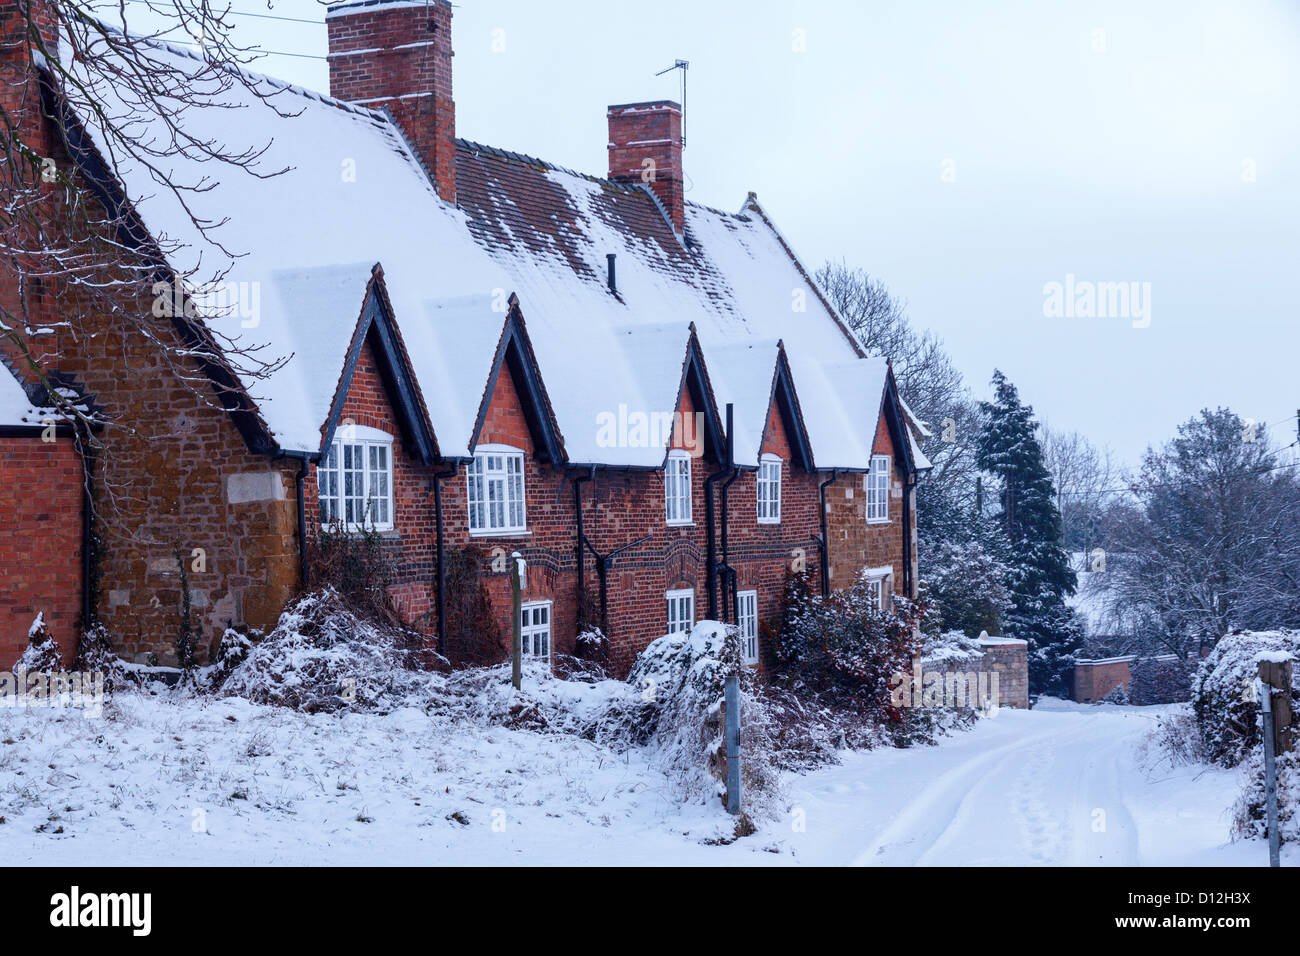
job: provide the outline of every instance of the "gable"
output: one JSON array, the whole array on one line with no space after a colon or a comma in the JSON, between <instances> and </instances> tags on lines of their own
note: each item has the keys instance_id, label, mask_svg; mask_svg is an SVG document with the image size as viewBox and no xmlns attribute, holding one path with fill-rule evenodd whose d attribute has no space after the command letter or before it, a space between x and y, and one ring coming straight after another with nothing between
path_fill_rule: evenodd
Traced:
<instances>
[{"instance_id":1,"label":"gable","mask_svg":"<svg viewBox=\"0 0 1300 956\"><path fill-rule=\"evenodd\" d=\"M372 385L377 381L405 446L411 454L427 465L439 457L436 439L429 423L404 344L393 320L384 290L382 270L376 267L366 289L364 301L337 385L329 416L321 426L321 451L330 445L349 402L367 402L370 407L370 414L380 415L379 397ZM357 384L356 376L364 358L368 363L366 370L370 377ZM353 395L354 385L361 394Z\"/></svg>"},{"instance_id":2,"label":"gable","mask_svg":"<svg viewBox=\"0 0 1300 956\"><path fill-rule=\"evenodd\" d=\"M512 297L469 445L471 450L481 444L494 442L486 434L513 434L517 440L501 442L516 447L525 447L540 460L558 466L565 463L567 456L517 299Z\"/></svg>"}]
</instances>

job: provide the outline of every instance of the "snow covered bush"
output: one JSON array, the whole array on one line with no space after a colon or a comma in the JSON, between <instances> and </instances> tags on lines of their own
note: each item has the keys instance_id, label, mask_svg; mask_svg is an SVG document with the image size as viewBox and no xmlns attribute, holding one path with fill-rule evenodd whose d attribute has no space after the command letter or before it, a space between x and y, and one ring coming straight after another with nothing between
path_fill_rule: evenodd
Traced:
<instances>
[{"instance_id":1,"label":"snow covered bush","mask_svg":"<svg viewBox=\"0 0 1300 956\"><path fill-rule=\"evenodd\" d=\"M16 671L51 673L61 670L61 657L58 645L49 631L41 611L34 620L28 632L28 644L11 670Z\"/></svg>"},{"instance_id":2,"label":"snow covered bush","mask_svg":"<svg viewBox=\"0 0 1300 956\"><path fill-rule=\"evenodd\" d=\"M1171 766L1192 765L1209 763L1208 755L1194 715L1190 705L1185 704L1157 716L1155 725L1142 742L1144 752L1141 762L1149 767L1166 760Z\"/></svg>"},{"instance_id":3,"label":"snow covered bush","mask_svg":"<svg viewBox=\"0 0 1300 956\"><path fill-rule=\"evenodd\" d=\"M248 657L254 646L253 641L247 636L231 628L227 628L219 641L212 670L208 679L213 685L220 686Z\"/></svg>"},{"instance_id":4,"label":"snow covered bush","mask_svg":"<svg viewBox=\"0 0 1300 956\"><path fill-rule=\"evenodd\" d=\"M1096 704L1130 705L1130 697L1128 692L1123 684L1118 684L1098 700Z\"/></svg>"},{"instance_id":5,"label":"snow covered bush","mask_svg":"<svg viewBox=\"0 0 1300 956\"><path fill-rule=\"evenodd\" d=\"M1232 767L1240 763L1251 750L1259 747L1261 738L1254 687L1258 672L1257 655L1267 652L1290 652L1300 661L1300 631L1241 632L1225 635L1201 662L1191 687L1192 706L1208 758L1213 762ZM1300 712L1300 667L1293 670L1292 712Z\"/></svg>"},{"instance_id":6,"label":"snow covered bush","mask_svg":"<svg viewBox=\"0 0 1300 956\"><path fill-rule=\"evenodd\" d=\"M653 642L637 657L627 682L656 708L650 745L684 802L706 803L725 796L725 728L724 695L727 676L737 673L741 679L741 774L745 813L753 817L770 817L783 810L780 771L775 753L774 722L765 705L752 670L743 667L735 628L714 622L701 622L689 633L672 633Z\"/></svg>"},{"instance_id":7,"label":"snow covered bush","mask_svg":"<svg viewBox=\"0 0 1300 956\"><path fill-rule=\"evenodd\" d=\"M882 610L869 582L861 577L852 587L823 596L813 593L807 575L790 575L772 645L783 676L820 693L834 692L870 720L899 720L902 716L890 701L891 684L896 673L911 671L911 660L921 650L916 627L924 615L924 607L895 594L892 610Z\"/></svg>"},{"instance_id":8,"label":"snow covered bush","mask_svg":"<svg viewBox=\"0 0 1300 956\"><path fill-rule=\"evenodd\" d=\"M102 623L96 623L84 632L79 643L74 668L85 673L99 673L103 675L105 691L111 691L116 687L120 687L126 679L126 670L122 662L112 649L112 642L107 630Z\"/></svg>"},{"instance_id":9,"label":"snow covered bush","mask_svg":"<svg viewBox=\"0 0 1300 956\"><path fill-rule=\"evenodd\" d=\"M1233 808L1233 837L1240 839L1267 839L1267 809L1265 799L1265 784L1262 749L1251 752L1245 762L1246 776L1243 790ZM1283 843L1300 842L1300 753L1287 753L1277 757L1279 834Z\"/></svg>"},{"instance_id":10,"label":"snow covered bush","mask_svg":"<svg viewBox=\"0 0 1300 956\"><path fill-rule=\"evenodd\" d=\"M240 696L254 702L274 704L310 712L357 708L382 712L409 705L428 690L427 672L421 672L423 641L419 635L389 623L378 623L361 615L337 590L330 588L298 599L286 608L273 631L260 643L248 649L244 660L231 670L219 687L224 696ZM227 648L233 652L234 640Z\"/></svg>"},{"instance_id":11,"label":"snow covered bush","mask_svg":"<svg viewBox=\"0 0 1300 956\"><path fill-rule=\"evenodd\" d=\"M1190 699L1192 677L1196 669L1196 662L1179 659L1170 660L1152 657L1138 657L1131 662L1129 697L1134 704L1142 705L1163 704L1184 702Z\"/></svg>"}]
</instances>

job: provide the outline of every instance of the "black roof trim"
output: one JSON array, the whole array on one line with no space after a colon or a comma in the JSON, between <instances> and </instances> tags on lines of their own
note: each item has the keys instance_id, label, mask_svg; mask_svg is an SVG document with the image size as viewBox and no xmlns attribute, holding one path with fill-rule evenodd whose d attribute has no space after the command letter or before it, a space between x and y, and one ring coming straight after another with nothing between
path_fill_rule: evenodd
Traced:
<instances>
[{"instance_id":1,"label":"black roof trim","mask_svg":"<svg viewBox=\"0 0 1300 956\"><path fill-rule=\"evenodd\" d=\"M366 290L365 298L322 438L321 455L332 442L366 341L372 342L378 369L397 417L404 441L424 465L431 464L439 458L437 441L426 413L387 295L381 267L376 264Z\"/></svg>"},{"instance_id":2,"label":"black roof trim","mask_svg":"<svg viewBox=\"0 0 1300 956\"><path fill-rule=\"evenodd\" d=\"M531 342L517 296L513 294L469 444L470 449L476 447L501 373L504 369L513 377L522 402L525 419L534 442L535 452L544 461L558 467L567 465L567 454Z\"/></svg>"}]
</instances>

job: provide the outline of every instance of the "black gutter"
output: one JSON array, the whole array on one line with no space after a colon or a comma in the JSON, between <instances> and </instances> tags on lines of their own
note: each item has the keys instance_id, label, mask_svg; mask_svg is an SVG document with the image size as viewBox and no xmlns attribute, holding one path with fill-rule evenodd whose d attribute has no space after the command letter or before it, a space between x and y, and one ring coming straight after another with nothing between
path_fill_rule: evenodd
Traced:
<instances>
[{"instance_id":1,"label":"black gutter","mask_svg":"<svg viewBox=\"0 0 1300 956\"><path fill-rule=\"evenodd\" d=\"M704 484L706 519L706 579L708 614L708 620L718 620L717 581L717 571L713 487L716 482L728 474L728 469L723 468L706 477Z\"/></svg>"},{"instance_id":2,"label":"black gutter","mask_svg":"<svg viewBox=\"0 0 1300 956\"><path fill-rule=\"evenodd\" d=\"M93 507L92 499L93 463L80 426L74 430L74 442L82 463L82 533L81 537L82 557L82 605L81 612L83 634L93 625L95 616L92 583Z\"/></svg>"},{"instance_id":3,"label":"black gutter","mask_svg":"<svg viewBox=\"0 0 1300 956\"><path fill-rule=\"evenodd\" d=\"M736 618L735 573L729 563L728 526L728 489L740 475L740 470L734 465L734 404L728 403L726 407L726 425L725 454L728 476L721 489L721 561L719 567L723 574L722 585L724 595L730 595L732 606L730 610L732 622Z\"/></svg>"},{"instance_id":4,"label":"black gutter","mask_svg":"<svg viewBox=\"0 0 1300 956\"><path fill-rule=\"evenodd\" d=\"M904 592L908 598L914 600L916 596L913 578L913 548L911 528L911 509L912 493L918 484L914 478L910 478L904 482L904 493L902 521L902 528L904 545L903 552L903 584Z\"/></svg>"},{"instance_id":5,"label":"black gutter","mask_svg":"<svg viewBox=\"0 0 1300 956\"><path fill-rule=\"evenodd\" d=\"M434 496L436 533L435 540L435 610L437 623L438 651L445 659L447 653L446 640L446 622L445 605L446 583L445 539L441 487L442 479L453 478L458 474L459 466L455 464L450 471L434 473L432 477Z\"/></svg>"},{"instance_id":6,"label":"black gutter","mask_svg":"<svg viewBox=\"0 0 1300 956\"><path fill-rule=\"evenodd\" d=\"M820 516L821 536L820 544L821 558L821 590L823 598L829 596L829 547L827 518L826 489L838 479L839 469L831 471L831 477L819 485Z\"/></svg>"},{"instance_id":7,"label":"black gutter","mask_svg":"<svg viewBox=\"0 0 1300 956\"><path fill-rule=\"evenodd\" d=\"M577 534L575 553L577 564L577 593L578 606L581 607L585 599L585 563L583 551L583 544L585 537L581 485L595 480L595 466L592 466L589 474L583 475L574 475L571 479L574 491L574 502L576 518ZM606 624L602 620L602 627Z\"/></svg>"},{"instance_id":8,"label":"black gutter","mask_svg":"<svg viewBox=\"0 0 1300 956\"><path fill-rule=\"evenodd\" d=\"M319 460L319 454L301 451L291 451L279 450L268 456L272 462L284 459L297 459L300 463L299 471L295 478L295 487L297 518L298 560L300 579L302 590L306 591L309 585L308 577L305 506L303 483L306 476L308 464Z\"/></svg>"},{"instance_id":9,"label":"black gutter","mask_svg":"<svg viewBox=\"0 0 1300 956\"><path fill-rule=\"evenodd\" d=\"M303 591L307 590L310 584L306 553L306 527L304 481L308 472L308 460L304 458L299 461L299 470L295 477L299 573Z\"/></svg>"}]
</instances>

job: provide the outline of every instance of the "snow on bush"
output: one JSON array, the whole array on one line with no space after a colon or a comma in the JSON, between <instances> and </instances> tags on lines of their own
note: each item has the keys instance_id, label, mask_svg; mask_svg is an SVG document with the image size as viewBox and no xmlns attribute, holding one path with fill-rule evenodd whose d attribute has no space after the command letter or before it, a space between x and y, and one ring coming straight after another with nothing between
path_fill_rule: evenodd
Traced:
<instances>
[{"instance_id":1,"label":"snow on bush","mask_svg":"<svg viewBox=\"0 0 1300 956\"><path fill-rule=\"evenodd\" d=\"M1118 684L1097 701L1096 704L1130 705L1130 698L1128 692L1123 684Z\"/></svg>"},{"instance_id":2,"label":"snow on bush","mask_svg":"<svg viewBox=\"0 0 1300 956\"><path fill-rule=\"evenodd\" d=\"M50 633L44 619L43 612L39 612L28 631L29 642L11 670L15 671L51 673L61 670L61 657L58 645Z\"/></svg>"},{"instance_id":3,"label":"snow on bush","mask_svg":"<svg viewBox=\"0 0 1300 956\"><path fill-rule=\"evenodd\" d=\"M920 653L924 662L971 660L982 658L984 653L977 639L969 637L963 632L958 630L950 630L935 634L926 634Z\"/></svg>"},{"instance_id":4,"label":"snow on bush","mask_svg":"<svg viewBox=\"0 0 1300 956\"><path fill-rule=\"evenodd\" d=\"M112 640L105 626L101 623L96 623L84 632L78 645L75 666L76 670L86 673L98 673L103 675L105 690L110 692L122 685L126 678L126 669L112 648Z\"/></svg>"},{"instance_id":5,"label":"snow on bush","mask_svg":"<svg viewBox=\"0 0 1300 956\"><path fill-rule=\"evenodd\" d=\"M1243 790L1233 808L1233 836L1239 839L1267 839L1267 809L1265 799L1265 783L1262 748L1250 753L1245 762L1246 775ZM1277 757L1279 834L1283 843L1300 842L1300 753L1287 753Z\"/></svg>"},{"instance_id":6,"label":"snow on bush","mask_svg":"<svg viewBox=\"0 0 1300 956\"><path fill-rule=\"evenodd\" d=\"M419 669L422 662L420 635L362 618L333 588L302 597L286 608L274 629L262 642L247 649L243 660L232 668L221 684L222 694L310 712L337 710L350 707L383 713L405 706L428 694L430 687L429 673ZM228 656L236 654L236 639L222 638Z\"/></svg>"},{"instance_id":7,"label":"snow on bush","mask_svg":"<svg viewBox=\"0 0 1300 956\"><path fill-rule=\"evenodd\" d=\"M1265 632L1237 632L1224 636L1202 661L1191 687L1193 709L1208 759L1228 767L1238 765L1251 750L1259 747L1261 740L1254 685L1258 672L1257 656L1262 653L1289 652L1300 661L1300 631L1269 631ZM1300 712L1300 667L1293 670L1292 703L1293 712Z\"/></svg>"},{"instance_id":8,"label":"snow on bush","mask_svg":"<svg viewBox=\"0 0 1300 956\"><path fill-rule=\"evenodd\" d=\"M774 721L757 687L753 671L742 666L736 629L716 622L700 622L688 633L669 634L651 643L637 658L627 682L656 706L651 743L657 761L675 786L678 800L691 803L705 803L725 797L725 727L724 695L727 676L735 673L741 677L741 781L745 814L753 818L772 817L784 810L774 735Z\"/></svg>"},{"instance_id":9,"label":"snow on bush","mask_svg":"<svg viewBox=\"0 0 1300 956\"><path fill-rule=\"evenodd\" d=\"M1139 744L1139 764L1151 771L1165 763L1172 767L1210 763L1195 717L1189 704L1184 703L1157 715L1154 725Z\"/></svg>"}]
</instances>

